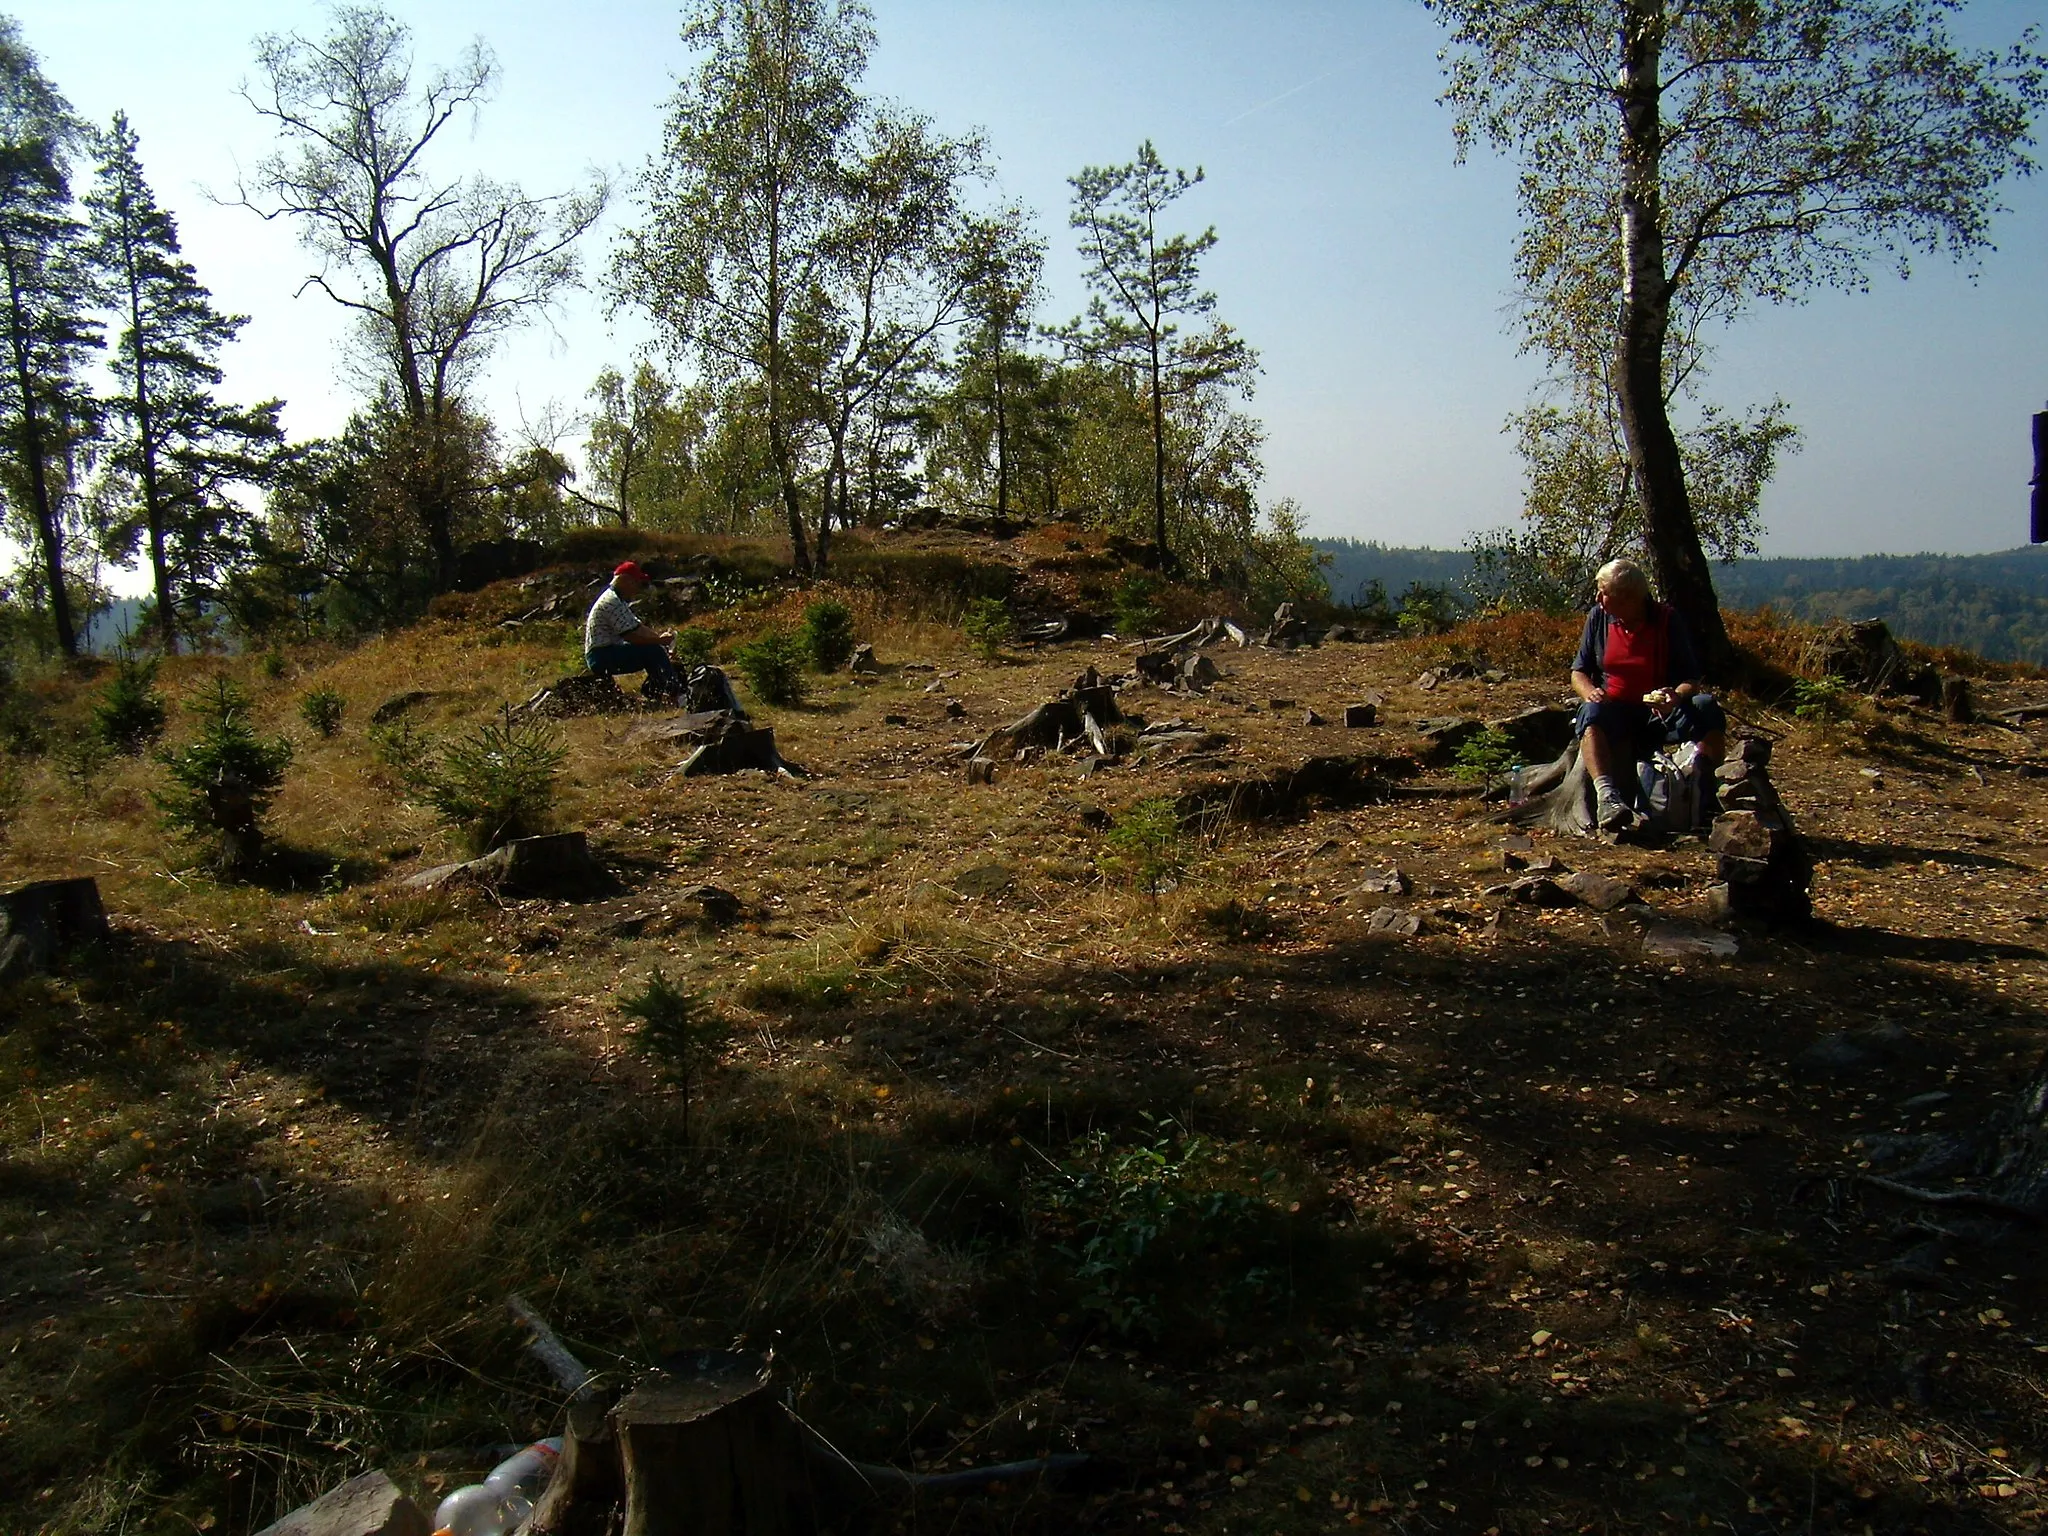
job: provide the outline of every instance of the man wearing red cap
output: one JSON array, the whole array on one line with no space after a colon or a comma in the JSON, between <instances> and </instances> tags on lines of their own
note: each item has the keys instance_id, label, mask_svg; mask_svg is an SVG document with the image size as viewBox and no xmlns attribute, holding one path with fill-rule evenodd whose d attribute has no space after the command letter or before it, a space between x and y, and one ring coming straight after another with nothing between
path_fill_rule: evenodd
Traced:
<instances>
[{"instance_id":1,"label":"man wearing red cap","mask_svg":"<svg viewBox=\"0 0 2048 1536\"><path fill-rule=\"evenodd\" d=\"M595 601L587 618L584 638L586 663L591 673L602 676L643 672L648 675L642 693L674 698L683 691L669 652L674 636L669 632L658 632L641 622L629 604L648 584L648 577L637 563L629 560L617 565L610 583Z\"/></svg>"}]
</instances>

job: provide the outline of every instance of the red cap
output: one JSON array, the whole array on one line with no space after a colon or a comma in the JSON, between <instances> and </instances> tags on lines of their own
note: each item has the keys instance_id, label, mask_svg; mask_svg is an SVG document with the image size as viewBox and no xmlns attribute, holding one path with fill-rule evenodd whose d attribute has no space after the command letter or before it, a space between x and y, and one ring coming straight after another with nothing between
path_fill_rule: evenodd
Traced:
<instances>
[{"instance_id":1,"label":"red cap","mask_svg":"<svg viewBox=\"0 0 2048 1536\"><path fill-rule=\"evenodd\" d=\"M623 562L616 566L613 573L614 577L627 576L643 581L647 580L646 574L636 562L629 560Z\"/></svg>"}]
</instances>

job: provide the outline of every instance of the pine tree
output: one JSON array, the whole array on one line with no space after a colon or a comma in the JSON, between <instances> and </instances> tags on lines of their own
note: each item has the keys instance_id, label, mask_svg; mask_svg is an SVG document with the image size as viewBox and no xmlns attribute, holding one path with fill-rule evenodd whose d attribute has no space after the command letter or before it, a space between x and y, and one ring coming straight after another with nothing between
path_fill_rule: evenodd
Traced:
<instances>
[{"instance_id":1,"label":"pine tree","mask_svg":"<svg viewBox=\"0 0 2048 1536\"><path fill-rule=\"evenodd\" d=\"M233 484L268 484L283 440L277 400L246 409L221 404L212 394L222 377L217 354L246 324L246 317L221 314L181 252L174 217L158 204L139 163L139 141L124 115L117 113L109 131L100 137L97 185L84 200L90 216L91 252L121 324L112 364L119 392L103 403L118 427L113 467L133 488L132 513L109 530L117 549L146 534L154 585L156 621L165 653L176 652L180 600L192 603L232 557L233 532L247 514L227 491Z\"/></svg>"},{"instance_id":2,"label":"pine tree","mask_svg":"<svg viewBox=\"0 0 2048 1536\"><path fill-rule=\"evenodd\" d=\"M0 468L9 507L31 525L28 532L40 560L56 642L65 655L77 655L79 636L66 583L64 505L73 480L68 467L94 427L95 403L77 374L87 354L100 344L100 327L92 317L98 296L84 252L83 227L71 213L70 160L83 130L68 104L44 76L12 19L0 18L0 345L6 349L0 375Z\"/></svg>"}]
</instances>

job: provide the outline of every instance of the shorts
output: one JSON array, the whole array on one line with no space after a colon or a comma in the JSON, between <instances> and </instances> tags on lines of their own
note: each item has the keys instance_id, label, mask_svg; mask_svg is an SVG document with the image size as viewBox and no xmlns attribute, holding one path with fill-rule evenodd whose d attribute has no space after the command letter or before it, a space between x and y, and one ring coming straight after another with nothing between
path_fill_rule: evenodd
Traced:
<instances>
[{"instance_id":1,"label":"shorts","mask_svg":"<svg viewBox=\"0 0 2048 1536\"><path fill-rule=\"evenodd\" d=\"M1583 702L1575 723L1575 737L1596 726L1618 743L1630 747L1634 760L1642 761L1660 747L1698 741L1727 727L1725 712L1711 693L1698 692L1676 701L1665 715L1657 715L1647 703L1604 700Z\"/></svg>"}]
</instances>

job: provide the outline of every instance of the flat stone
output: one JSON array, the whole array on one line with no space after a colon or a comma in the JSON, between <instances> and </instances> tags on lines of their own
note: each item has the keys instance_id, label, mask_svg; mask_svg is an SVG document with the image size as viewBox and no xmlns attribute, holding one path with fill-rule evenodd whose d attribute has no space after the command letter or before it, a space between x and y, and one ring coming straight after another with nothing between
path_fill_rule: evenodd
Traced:
<instances>
[{"instance_id":1,"label":"flat stone","mask_svg":"<svg viewBox=\"0 0 2048 1536\"><path fill-rule=\"evenodd\" d=\"M1376 895L1407 895L1411 888L1411 881L1398 867L1389 869L1363 880L1357 888L1361 893Z\"/></svg>"},{"instance_id":2,"label":"flat stone","mask_svg":"<svg viewBox=\"0 0 2048 1536\"><path fill-rule=\"evenodd\" d=\"M1743 859L1768 860L1775 850L1777 840L1760 815L1750 810L1730 810L1715 818L1709 837L1709 847L1714 853Z\"/></svg>"},{"instance_id":3,"label":"flat stone","mask_svg":"<svg viewBox=\"0 0 2048 1536\"><path fill-rule=\"evenodd\" d=\"M1423 672L1415 681L1414 686L1421 691L1433 691L1439 687L1442 679L1437 671L1432 670Z\"/></svg>"},{"instance_id":4,"label":"flat stone","mask_svg":"<svg viewBox=\"0 0 2048 1536\"><path fill-rule=\"evenodd\" d=\"M1700 924L1674 920L1654 923L1643 937L1643 950L1646 955L1661 958L1732 958L1739 953L1739 943L1734 936Z\"/></svg>"},{"instance_id":5,"label":"flat stone","mask_svg":"<svg viewBox=\"0 0 2048 1536\"><path fill-rule=\"evenodd\" d=\"M1421 914L1409 908L1388 905L1377 908L1368 919L1368 928L1370 932L1409 937L1420 935L1423 926Z\"/></svg>"},{"instance_id":6,"label":"flat stone","mask_svg":"<svg viewBox=\"0 0 2048 1536\"><path fill-rule=\"evenodd\" d=\"M1302 723L1306 727L1319 727L1328 723L1315 709L1311 708L1304 711Z\"/></svg>"},{"instance_id":7,"label":"flat stone","mask_svg":"<svg viewBox=\"0 0 2048 1536\"><path fill-rule=\"evenodd\" d=\"M1503 893L1510 900L1521 904L1554 909L1574 905L1574 897L1556 881L1542 874L1522 878L1508 884Z\"/></svg>"},{"instance_id":8,"label":"flat stone","mask_svg":"<svg viewBox=\"0 0 2048 1536\"><path fill-rule=\"evenodd\" d=\"M1623 906L1634 893L1628 881L1588 871L1563 874L1556 879L1556 884L1583 904L1598 912L1611 912Z\"/></svg>"},{"instance_id":9,"label":"flat stone","mask_svg":"<svg viewBox=\"0 0 2048 1536\"><path fill-rule=\"evenodd\" d=\"M432 1536L430 1519L382 1472L373 1471L358 1475L264 1529L257 1536Z\"/></svg>"}]
</instances>

